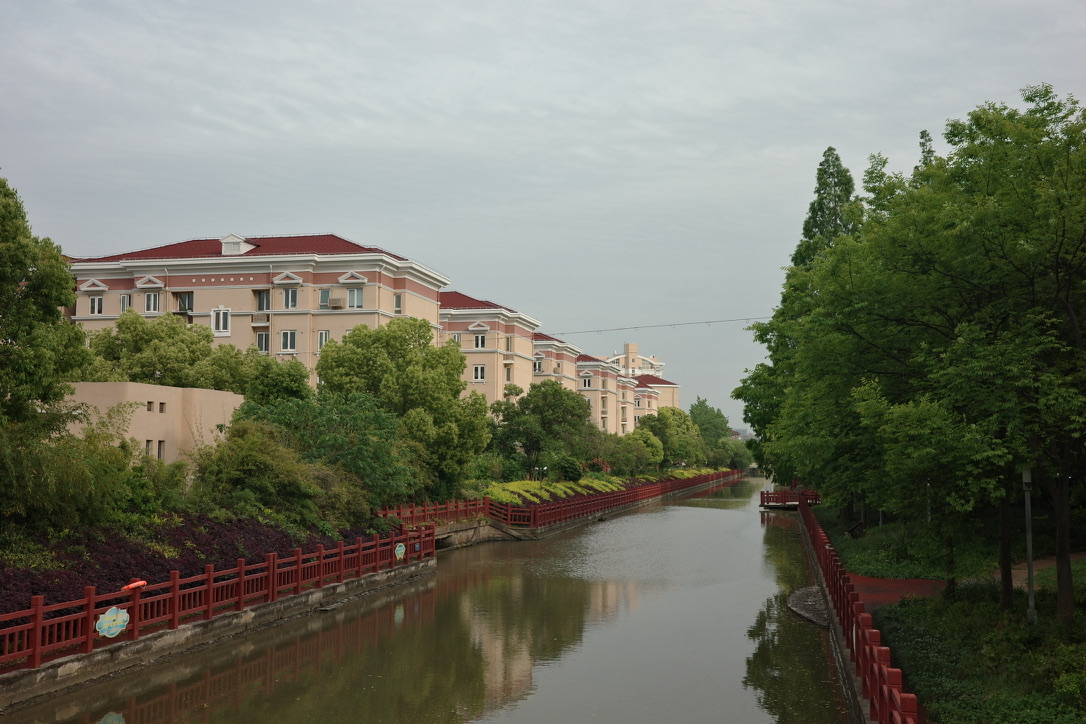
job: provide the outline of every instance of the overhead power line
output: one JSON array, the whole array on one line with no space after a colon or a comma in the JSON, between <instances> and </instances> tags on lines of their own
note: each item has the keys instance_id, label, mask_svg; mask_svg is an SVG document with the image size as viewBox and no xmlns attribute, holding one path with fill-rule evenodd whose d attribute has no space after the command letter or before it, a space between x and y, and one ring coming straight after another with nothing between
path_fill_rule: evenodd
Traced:
<instances>
[{"instance_id":1,"label":"overhead power line","mask_svg":"<svg viewBox=\"0 0 1086 724\"><path fill-rule=\"evenodd\" d=\"M626 327L609 328L562 332L558 332L552 333L556 336L567 336L581 334L636 330L658 328L703 325L709 326L714 324L744 322L748 323L761 320L771 319L771 317L745 317L730 319L671 323L628 326Z\"/></svg>"}]
</instances>

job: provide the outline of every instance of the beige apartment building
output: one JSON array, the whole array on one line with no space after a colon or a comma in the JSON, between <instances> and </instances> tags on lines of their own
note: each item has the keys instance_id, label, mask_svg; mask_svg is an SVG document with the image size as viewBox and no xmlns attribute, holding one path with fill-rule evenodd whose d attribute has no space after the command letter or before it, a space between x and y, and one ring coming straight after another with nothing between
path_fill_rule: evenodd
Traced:
<instances>
[{"instance_id":1,"label":"beige apartment building","mask_svg":"<svg viewBox=\"0 0 1086 724\"><path fill-rule=\"evenodd\" d=\"M171 313L212 329L216 343L229 343L243 349L253 346L270 355L297 358L313 371L322 346L330 339L339 339L358 324L376 328L400 314L425 319L438 327L439 292L450 280L418 263L378 248L363 246L332 234L243 238L234 234L218 239L198 239L109 256L70 260L76 280L77 300L72 319L92 331L113 325L124 310L131 309L148 318Z\"/></svg>"},{"instance_id":2,"label":"beige apartment building","mask_svg":"<svg viewBox=\"0 0 1086 724\"><path fill-rule=\"evenodd\" d=\"M177 460L196 446L215 442L224 427L230 423L233 414L244 400L242 396L231 392L192 388L181 388L130 382L107 382L103 383L82 382L74 384L75 392L68 397L69 401L87 405L93 417L104 415L110 408L118 404L130 405L131 415L125 437L136 439L148 455L169 463ZM70 430L78 435L84 425L74 424Z\"/></svg>"},{"instance_id":3,"label":"beige apartment building","mask_svg":"<svg viewBox=\"0 0 1086 724\"><path fill-rule=\"evenodd\" d=\"M439 315L441 327L440 341L455 340L466 357L465 380L468 392L477 391L486 397L488 404L503 398L505 385L514 384L526 391L533 380L533 335L541 323L529 316L490 301L476 299L460 292L451 291L439 293L440 308Z\"/></svg>"},{"instance_id":4,"label":"beige apartment building","mask_svg":"<svg viewBox=\"0 0 1086 724\"><path fill-rule=\"evenodd\" d=\"M638 343L625 343L623 353L613 355L606 360L618 366L622 374L631 377L638 377L644 375L662 376L665 363L653 356L639 354Z\"/></svg>"}]
</instances>

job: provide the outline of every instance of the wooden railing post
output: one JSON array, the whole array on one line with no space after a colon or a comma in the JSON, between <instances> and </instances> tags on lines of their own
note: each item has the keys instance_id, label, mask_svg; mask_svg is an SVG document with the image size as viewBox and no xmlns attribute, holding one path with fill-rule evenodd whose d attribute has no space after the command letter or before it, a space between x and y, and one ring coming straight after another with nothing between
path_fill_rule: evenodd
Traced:
<instances>
[{"instance_id":1,"label":"wooden railing post","mask_svg":"<svg viewBox=\"0 0 1086 724\"><path fill-rule=\"evenodd\" d=\"M170 596L169 600L170 614L169 629L176 630L180 624L180 610L181 606L180 593L180 572L173 568L170 572Z\"/></svg>"},{"instance_id":2,"label":"wooden railing post","mask_svg":"<svg viewBox=\"0 0 1086 724\"><path fill-rule=\"evenodd\" d=\"M96 586L86 586L84 590L85 613L84 626L84 632L86 637L82 649L82 653L92 653L94 649L95 637L95 607Z\"/></svg>"},{"instance_id":3,"label":"wooden railing post","mask_svg":"<svg viewBox=\"0 0 1086 724\"><path fill-rule=\"evenodd\" d=\"M343 583L345 579L345 548L344 543L341 539L337 545L337 583Z\"/></svg>"},{"instance_id":4,"label":"wooden railing post","mask_svg":"<svg viewBox=\"0 0 1086 724\"><path fill-rule=\"evenodd\" d=\"M303 577L302 552L300 548L294 548L295 566L295 582L294 591L295 595L301 594L303 582L302 579Z\"/></svg>"},{"instance_id":5,"label":"wooden railing post","mask_svg":"<svg viewBox=\"0 0 1086 724\"><path fill-rule=\"evenodd\" d=\"M40 595L31 597L31 609L32 627L30 631L30 635L28 664L30 668L36 668L40 666L42 658L42 634L44 626L44 597Z\"/></svg>"},{"instance_id":6,"label":"wooden railing post","mask_svg":"<svg viewBox=\"0 0 1086 724\"><path fill-rule=\"evenodd\" d=\"M214 584L215 580L214 566L209 564L205 566L205 609L203 615L204 620L211 620L214 615L214 602L215 588Z\"/></svg>"},{"instance_id":7,"label":"wooden railing post","mask_svg":"<svg viewBox=\"0 0 1086 724\"><path fill-rule=\"evenodd\" d=\"M130 640L135 641L139 638L142 619L140 605L142 586L136 586L131 589L131 605L129 611L130 618L129 623L132 632ZM138 583L141 579L131 578L130 584Z\"/></svg>"},{"instance_id":8,"label":"wooden railing post","mask_svg":"<svg viewBox=\"0 0 1086 724\"><path fill-rule=\"evenodd\" d=\"M235 605L235 610L239 611L244 609L245 593L246 559L242 558L236 558L236 565L237 572L236 577L237 599Z\"/></svg>"},{"instance_id":9,"label":"wooden railing post","mask_svg":"<svg viewBox=\"0 0 1086 724\"><path fill-rule=\"evenodd\" d=\"M278 600L278 557L277 552L266 553L265 559L266 577L266 581L265 602L273 602Z\"/></svg>"}]
</instances>

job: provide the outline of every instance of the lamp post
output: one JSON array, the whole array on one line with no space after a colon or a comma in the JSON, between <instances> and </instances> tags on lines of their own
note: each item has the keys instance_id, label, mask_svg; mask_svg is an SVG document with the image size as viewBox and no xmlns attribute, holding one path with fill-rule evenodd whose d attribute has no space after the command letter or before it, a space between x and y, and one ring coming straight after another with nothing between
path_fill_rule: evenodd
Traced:
<instances>
[{"instance_id":1,"label":"lamp post","mask_svg":"<svg viewBox=\"0 0 1086 724\"><path fill-rule=\"evenodd\" d=\"M1028 604L1026 616L1029 623L1036 624L1037 616L1035 606L1032 538L1031 489L1032 480L1031 475L1031 468L1027 466L1022 470L1022 482L1024 494L1025 508L1026 539L1027 573L1027 588Z\"/></svg>"}]
</instances>

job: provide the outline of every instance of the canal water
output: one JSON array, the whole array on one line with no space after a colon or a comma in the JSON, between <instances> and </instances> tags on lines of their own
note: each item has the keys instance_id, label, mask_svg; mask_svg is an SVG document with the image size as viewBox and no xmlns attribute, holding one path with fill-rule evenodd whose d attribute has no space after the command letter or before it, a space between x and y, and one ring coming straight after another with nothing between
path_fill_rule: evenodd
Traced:
<instances>
[{"instance_id":1,"label":"canal water","mask_svg":"<svg viewBox=\"0 0 1086 724\"><path fill-rule=\"evenodd\" d=\"M243 638L236 639L5 715L5 724L29 722L150 723L154 722L442 724L568 722L618 723L703 722L837 724L849 721L832 669L825 632L793 615L786 607L787 594L811 583L794 513L759 512L756 493L766 481L753 477L737 484L654 505L542 541L491 543L440 554L437 574Z\"/></svg>"}]
</instances>

